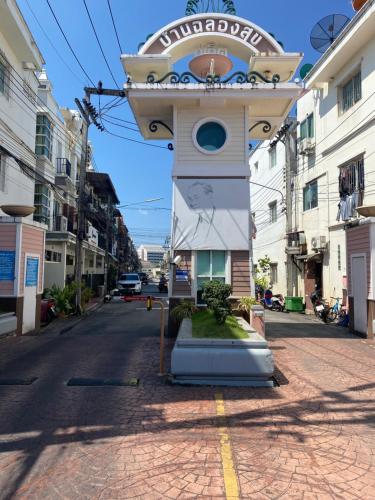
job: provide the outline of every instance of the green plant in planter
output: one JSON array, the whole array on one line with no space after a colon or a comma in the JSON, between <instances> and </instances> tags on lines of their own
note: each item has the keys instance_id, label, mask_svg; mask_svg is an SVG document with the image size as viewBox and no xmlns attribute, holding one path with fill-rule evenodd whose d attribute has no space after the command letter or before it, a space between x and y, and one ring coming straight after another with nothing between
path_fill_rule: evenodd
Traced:
<instances>
[{"instance_id":1,"label":"green plant in planter","mask_svg":"<svg viewBox=\"0 0 375 500\"><path fill-rule=\"evenodd\" d=\"M179 322L186 318L191 318L193 315L198 310L194 303L190 300L184 299L177 305L172 309L171 314L172 318Z\"/></svg>"},{"instance_id":2,"label":"green plant in planter","mask_svg":"<svg viewBox=\"0 0 375 500\"><path fill-rule=\"evenodd\" d=\"M248 296L244 296L240 298L238 306L238 309L241 311L248 313L250 317L250 315L252 306L257 304L258 303L256 299L253 297Z\"/></svg>"},{"instance_id":3,"label":"green plant in planter","mask_svg":"<svg viewBox=\"0 0 375 500\"><path fill-rule=\"evenodd\" d=\"M214 281L203 283L203 288L202 299L206 302L209 309L213 311L216 321L220 324L224 324L226 319L231 313L231 308L230 303L228 299L232 292L231 286L220 281Z\"/></svg>"},{"instance_id":4,"label":"green plant in planter","mask_svg":"<svg viewBox=\"0 0 375 500\"><path fill-rule=\"evenodd\" d=\"M50 290L50 296L54 299L55 303L55 307L57 312L62 315L67 314L72 310L72 306L70 302L70 296L71 296L69 288L66 286L63 288L53 285Z\"/></svg>"}]
</instances>

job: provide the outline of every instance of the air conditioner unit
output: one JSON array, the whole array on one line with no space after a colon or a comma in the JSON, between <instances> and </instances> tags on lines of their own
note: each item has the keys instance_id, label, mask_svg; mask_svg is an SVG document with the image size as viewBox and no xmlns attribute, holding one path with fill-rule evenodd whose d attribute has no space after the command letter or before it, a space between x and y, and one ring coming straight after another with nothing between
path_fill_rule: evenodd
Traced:
<instances>
[{"instance_id":1,"label":"air conditioner unit","mask_svg":"<svg viewBox=\"0 0 375 500\"><path fill-rule=\"evenodd\" d=\"M315 143L312 139L308 138L306 138L301 140L298 147L298 151L300 155L305 155L310 156L308 155L314 154L313 153L315 149Z\"/></svg>"},{"instance_id":2,"label":"air conditioner unit","mask_svg":"<svg viewBox=\"0 0 375 500\"><path fill-rule=\"evenodd\" d=\"M316 236L311 239L311 245L312 249L316 251L321 250L326 250L327 246L327 240L326 236Z\"/></svg>"}]
</instances>

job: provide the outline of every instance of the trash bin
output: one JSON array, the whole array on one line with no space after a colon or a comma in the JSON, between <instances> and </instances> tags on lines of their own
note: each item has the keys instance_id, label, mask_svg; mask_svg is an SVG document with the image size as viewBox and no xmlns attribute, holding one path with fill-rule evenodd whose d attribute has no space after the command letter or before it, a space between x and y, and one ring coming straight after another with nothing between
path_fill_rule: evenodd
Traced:
<instances>
[{"instance_id":1,"label":"trash bin","mask_svg":"<svg viewBox=\"0 0 375 500\"><path fill-rule=\"evenodd\" d=\"M98 286L97 287L97 291L98 297L102 298L104 295L104 285L100 285Z\"/></svg>"},{"instance_id":2,"label":"trash bin","mask_svg":"<svg viewBox=\"0 0 375 500\"><path fill-rule=\"evenodd\" d=\"M294 312L301 312L304 310L303 297L286 297L285 300L285 307L287 311Z\"/></svg>"}]
</instances>

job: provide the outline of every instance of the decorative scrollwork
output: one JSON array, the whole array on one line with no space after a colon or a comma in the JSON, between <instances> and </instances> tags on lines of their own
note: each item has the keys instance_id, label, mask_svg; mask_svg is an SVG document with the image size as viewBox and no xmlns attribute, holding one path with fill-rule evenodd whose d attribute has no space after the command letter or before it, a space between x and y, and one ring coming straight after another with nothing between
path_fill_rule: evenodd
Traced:
<instances>
[{"instance_id":1,"label":"decorative scrollwork","mask_svg":"<svg viewBox=\"0 0 375 500\"><path fill-rule=\"evenodd\" d=\"M181 74L174 72L170 72L161 78L156 80L155 74L152 73L147 76L147 83L152 84L159 84L164 82L169 79L169 83L174 84L180 83L185 84L191 83L193 81L203 84L225 84L234 81L238 84L242 84L249 83L254 85L259 81L266 83L271 83L275 86L280 80L280 75L274 74L270 80L262 74L256 71L251 71L248 73L237 71L230 76L222 80L220 76L210 74L204 79L202 79L190 72L186 71Z\"/></svg>"},{"instance_id":2,"label":"decorative scrollwork","mask_svg":"<svg viewBox=\"0 0 375 500\"><path fill-rule=\"evenodd\" d=\"M158 125L160 125L167 129L171 134L173 137L173 131L168 125L163 122L159 120L152 120L154 121L150 122L149 127L150 132L155 133L158 131Z\"/></svg>"},{"instance_id":3,"label":"decorative scrollwork","mask_svg":"<svg viewBox=\"0 0 375 500\"><path fill-rule=\"evenodd\" d=\"M250 133L257 127L261 125L263 125L263 132L266 133L270 132L272 127L271 123L265 120L262 120L257 122L249 129L249 133Z\"/></svg>"}]
</instances>

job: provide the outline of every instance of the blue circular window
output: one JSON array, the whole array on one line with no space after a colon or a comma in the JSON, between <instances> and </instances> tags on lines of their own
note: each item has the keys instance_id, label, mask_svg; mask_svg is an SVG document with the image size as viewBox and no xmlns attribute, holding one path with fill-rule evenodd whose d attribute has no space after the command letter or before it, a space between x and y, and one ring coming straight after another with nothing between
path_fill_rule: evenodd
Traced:
<instances>
[{"instance_id":1,"label":"blue circular window","mask_svg":"<svg viewBox=\"0 0 375 500\"><path fill-rule=\"evenodd\" d=\"M227 134L225 129L219 122L210 121L201 125L198 129L196 133L196 140L199 147L209 152L214 152L220 150L224 145L227 139Z\"/></svg>"}]
</instances>

